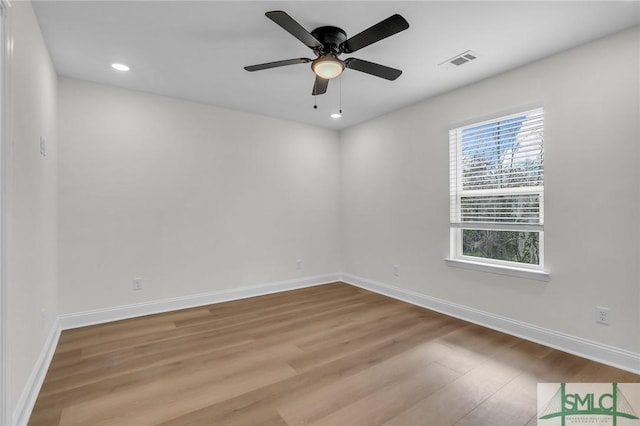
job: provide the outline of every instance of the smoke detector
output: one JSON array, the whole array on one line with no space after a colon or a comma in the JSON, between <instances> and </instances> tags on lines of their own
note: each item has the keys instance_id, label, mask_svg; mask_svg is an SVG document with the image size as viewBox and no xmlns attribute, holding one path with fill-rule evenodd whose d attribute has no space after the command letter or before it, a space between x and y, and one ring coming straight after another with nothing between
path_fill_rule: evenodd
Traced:
<instances>
[{"instance_id":1,"label":"smoke detector","mask_svg":"<svg viewBox=\"0 0 640 426\"><path fill-rule=\"evenodd\" d=\"M444 66L446 70L454 67L458 67L473 60L477 59L478 55L474 52L470 50L468 50L444 61L438 64L440 66Z\"/></svg>"}]
</instances>

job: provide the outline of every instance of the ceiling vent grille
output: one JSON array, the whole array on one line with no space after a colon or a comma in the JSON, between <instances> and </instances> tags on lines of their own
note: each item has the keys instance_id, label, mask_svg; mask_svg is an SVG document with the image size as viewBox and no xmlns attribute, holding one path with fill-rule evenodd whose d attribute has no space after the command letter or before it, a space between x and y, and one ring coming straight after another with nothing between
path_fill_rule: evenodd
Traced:
<instances>
[{"instance_id":1,"label":"ceiling vent grille","mask_svg":"<svg viewBox=\"0 0 640 426\"><path fill-rule=\"evenodd\" d=\"M477 54L470 50L464 52L442 62L438 65L446 68L457 67L474 60L477 59Z\"/></svg>"}]
</instances>

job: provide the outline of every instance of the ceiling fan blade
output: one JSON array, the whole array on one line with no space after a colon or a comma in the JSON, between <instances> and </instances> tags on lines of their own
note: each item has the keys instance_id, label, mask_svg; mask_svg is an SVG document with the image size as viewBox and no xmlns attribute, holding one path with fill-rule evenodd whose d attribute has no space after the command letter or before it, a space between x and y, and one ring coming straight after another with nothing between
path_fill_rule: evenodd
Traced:
<instances>
[{"instance_id":1,"label":"ceiling fan blade","mask_svg":"<svg viewBox=\"0 0 640 426\"><path fill-rule=\"evenodd\" d=\"M307 58L294 58L296 59L283 60L260 64L249 66L245 66L244 69L251 72L256 71L272 68L290 65L305 63L312 62L312 60Z\"/></svg>"},{"instance_id":2,"label":"ceiling fan blade","mask_svg":"<svg viewBox=\"0 0 640 426\"><path fill-rule=\"evenodd\" d=\"M355 58L349 58L344 61L345 67L351 69L369 74L392 81L398 78L402 74L402 70L397 69L371 62Z\"/></svg>"},{"instance_id":3,"label":"ceiling fan blade","mask_svg":"<svg viewBox=\"0 0 640 426\"><path fill-rule=\"evenodd\" d=\"M307 46L312 49L318 48L322 48L323 44L314 37L309 32L290 16L283 11L271 11L264 13L267 17L280 26Z\"/></svg>"},{"instance_id":4,"label":"ceiling fan blade","mask_svg":"<svg viewBox=\"0 0 640 426\"><path fill-rule=\"evenodd\" d=\"M341 45L341 50L345 53L352 53L378 41L405 30L410 27L408 23L400 14L395 14L348 39Z\"/></svg>"},{"instance_id":5,"label":"ceiling fan blade","mask_svg":"<svg viewBox=\"0 0 640 426\"><path fill-rule=\"evenodd\" d=\"M319 78L321 77L316 76L312 93L312 95L320 95L326 93L329 81L330 80Z\"/></svg>"}]
</instances>

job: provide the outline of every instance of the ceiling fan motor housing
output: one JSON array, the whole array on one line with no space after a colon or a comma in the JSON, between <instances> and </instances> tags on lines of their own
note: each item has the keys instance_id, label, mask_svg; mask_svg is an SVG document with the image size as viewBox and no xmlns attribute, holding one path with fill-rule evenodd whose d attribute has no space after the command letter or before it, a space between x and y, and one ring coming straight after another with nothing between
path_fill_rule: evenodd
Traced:
<instances>
[{"instance_id":1,"label":"ceiling fan motor housing","mask_svg":"<svg viewBox=\"0 0 640 426\"><path fill-rule=\"evenodd\" d=\"M311 31L311 35L323 44L323 47L316 52L318 55L329 54L338 55L342 53L340 47L347 39L347 35L345 31L340 28L332 26L322 26L324 27L319 27Z\"/></svg>"}]
</instances>

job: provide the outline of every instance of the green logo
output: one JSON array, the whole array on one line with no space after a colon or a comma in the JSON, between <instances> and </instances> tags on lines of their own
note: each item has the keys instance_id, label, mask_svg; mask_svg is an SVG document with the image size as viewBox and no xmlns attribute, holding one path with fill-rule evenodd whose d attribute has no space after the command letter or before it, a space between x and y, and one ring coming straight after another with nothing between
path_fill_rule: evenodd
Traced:
<instances>
[{"instance_id":1,"label":"green logo","mask_svg":"<svg viewBox=\"0 0 640 426\"><path fill-rule=\"evenodd\" d=\"M565 422L566 418L570 417L574 420L579 420L585 424L593 422L593 416L607 416L611 418L613 426L617 426L617 422L618 418L622 418L634 420L639 419L626 397L620 390L617 383L612 383L611 392L567 392L566 383L561 383L559 388L549 402L544 410L539 415L538 419L543 420L554 418L560 418L562 426L565 426ZM580 419L571 416L578 416L582 418Z\"/></svg>"}]
</instances>

